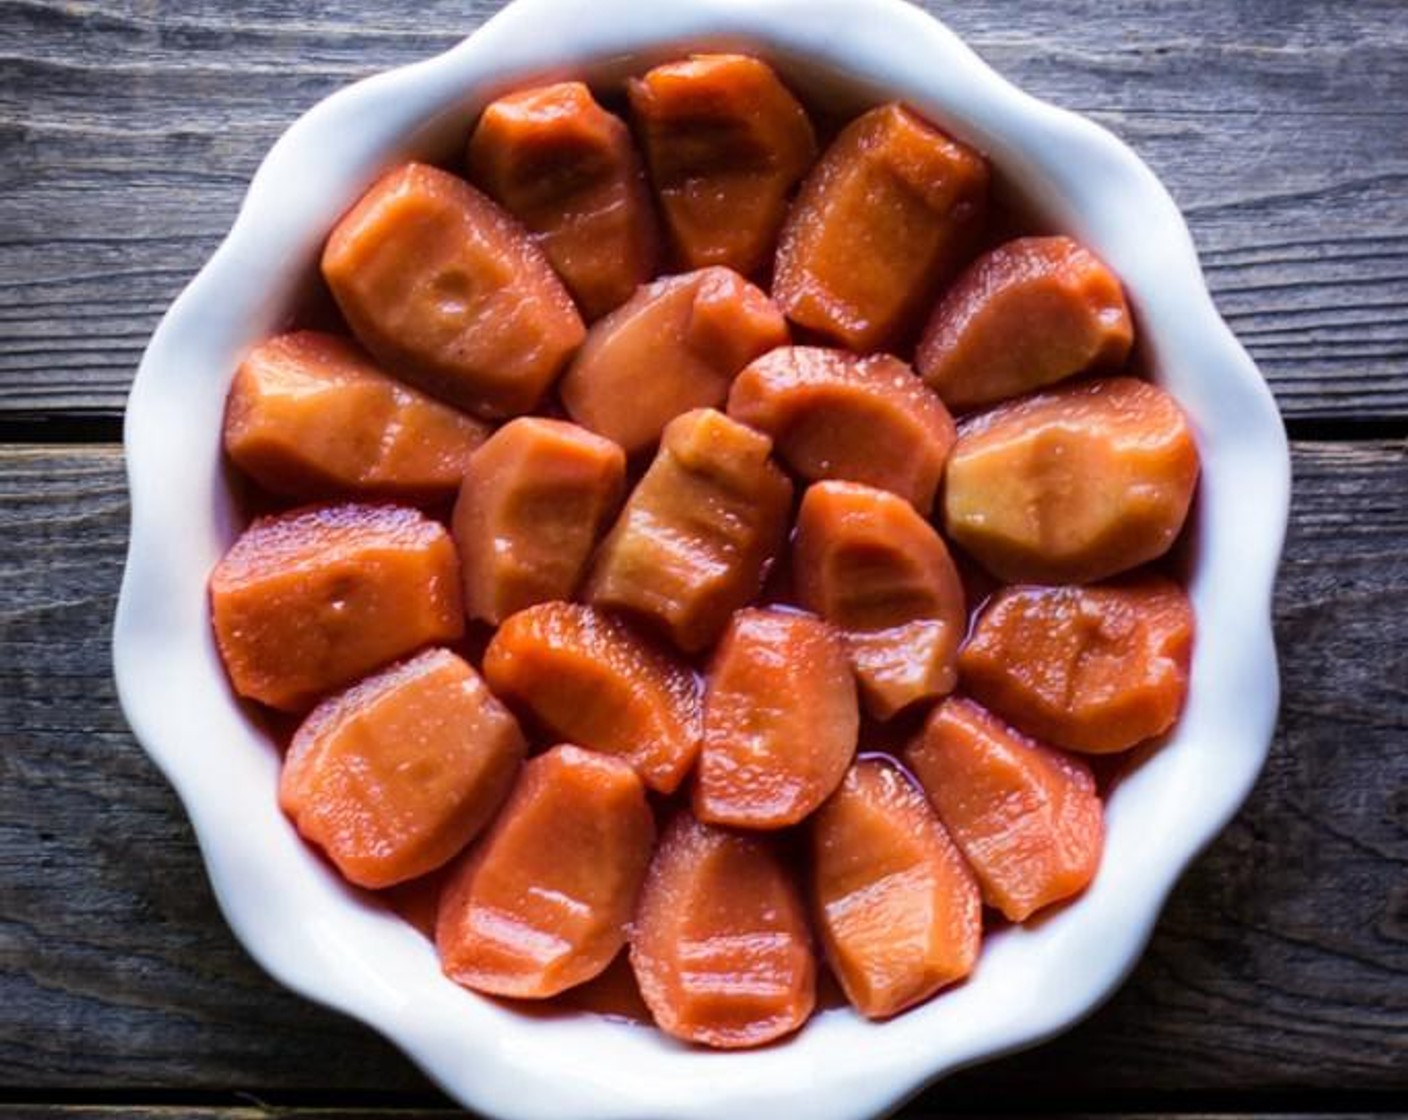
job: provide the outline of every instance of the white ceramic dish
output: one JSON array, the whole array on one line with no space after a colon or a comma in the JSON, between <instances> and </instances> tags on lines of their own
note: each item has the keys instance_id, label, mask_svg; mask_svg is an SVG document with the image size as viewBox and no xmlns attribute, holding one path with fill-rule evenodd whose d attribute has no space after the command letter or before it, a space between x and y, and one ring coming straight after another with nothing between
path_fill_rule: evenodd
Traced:
<instances>
[{"instance_id":1,"label":"white ceramic dish","mask_svg":"<svg viewBox=\"0 0 1408 1120\"><path fill-rule=\"evenodd\" d=\"M132 541L116 620L115 665L121 703L138 738L175 787L190 814L223 912L250 953L284 985L376 1027L464 1105L505 1120L729 1118L755 1120L802 1112L815 1120L851 1120L883 1113L946 1071L1043 1040L1088 1013L1112 991L1139 956L1174 880L1244 800L1268 750L1278 700L1269 600L1287 518L1289 475L1285 436L1267 387L1210 302L1187 230L1170 197L1132 151L1091 123L1027 97L997 76L940 24L899 0L518 0L444 56L371 79L325 100L292 126L263 163L230 236L163 319L143 359L126 412L126 450L132 497ZM238 529L218 444L225 389L244 351L279 327L313 267L326 230L381 169L408 156L443 156L459 145L479 106L504 90L557 75L608 81L699 46L742 46L768 56L806 97L843 108L899 97L984 151L1050 225L1089 243L1127 283L1155 376L1180 399L1198 429L1204 467L1190 586L1200 626L1188 708L1173 738L1138 764L1109 800L1107 858L1090 892L1046 921L989 937L977 974L966 985L881 1026L839 1009L820 1014L791 1042L754 1052L719 1054L687 1049L650 1030L584 1015L529 1019L443 980L432 947L407 925L338 882L298 839L275 805L277 754L232 698L212 643L206 577Z\"/></svg>"}]
</instances>

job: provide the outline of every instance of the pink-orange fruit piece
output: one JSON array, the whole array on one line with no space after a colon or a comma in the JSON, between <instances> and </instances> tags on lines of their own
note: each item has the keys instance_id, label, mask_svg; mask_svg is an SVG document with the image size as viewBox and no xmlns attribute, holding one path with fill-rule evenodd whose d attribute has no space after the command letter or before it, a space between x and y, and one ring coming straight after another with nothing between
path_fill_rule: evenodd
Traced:
<instances>
[{"instance_id":1,"label":"pink-orange fruit piece","mask_svg":"<svg viewBox=\"0 0 1408 1120\"><path fill-rule=\"evenodd\" d=\"M585 327L570 296L547 259L522 226L499 205L455 175L424 164L410 162L382 176L335 226L322 256L322 273L355 336L388 370L447 402L489 418L514 416L533 410L585 336Z\"/></svg>"},{"instance_id":2,"label":"pink-orange fruit piece","mask_svg":"<svg viewBox=\"0 0 1408 1120\"><path fill-rule=\"evenodd\" d=\"M782 545L792 494L791 483L770 458L770 438L709 409L690 412L669 423L659 451L600 548L588 586L588 600L599 606L623 610L649 620L686 653L698 653L715 643L733 613L759 593L768 566Z\"/></svg>"},{"instance_id":3,"label":"pink-orange fruit piece","mask_svg":"<svg viewBox=\"0 0 1408 1120\"><path fill-rule=\"evenodd\" d=\"M734 377L749 361L789 340L785 318L762 291L728 268L714 267L660 279L639 289L626 303L594 325L559 386L566 412L578 423L619 443L631 455L654 447L668 422L690 409L723 406Z\"/></svg>"},{"instance_id":4,"label":"pink-orange fruit piece","mask_svg":"<svg viewBox=\"0 0 1408 1120\"><path fill-rule=\"evenodd\" d=\"M695 762L701 741L700 685L691 669L613 616L580 604L542 603L508 617L492 639L484 657L484 673L495 694L531 716L558 737L598 751L621 756L634 765L652 790L673 793Z\"/></svg>"},{"instance_id":5,"label":"pink-orange fruit piece","mask_svg":"<svg viewBox=\"0 0 1408 1120\"><path fill-rule=\"evenodd\" d=\"M468 988L496 995L532 999L548 998L602 974L623 946L654 845L654 819L640 779L625 761L563 744L529 761L495 823L448 879L441 894L435 937L445 975Z\"/></svg>"},{"instance_id":6,"label":"pink-orange fruit piece","mask_svg":"<svg viewBox=\"0 0 1408 1120\"><path fill-rule=\"evenodd\" d=\"M891 493L854 483L824 482L809 487L801 503L793 546L793 576L799 603L832 623L842 632L868 712L877 719L887 719L915 703L947 694L955 686L958 649L968 627L964 588L947 549L937 532L907 503Z\"/></svg>"},{"instance_id":7,"label":"pink-orange fruit piece","mask_svg":"<svg viewBox=\"0 0 1408 1120\"><path fill-rule=\"evenodd\" d=\"M1012 583L1085 583L1104 579L1159 557L1172 546L1186 519L1199 471L1199 456L1189 424L1174 398L1157 386L1125 376L1054 388L1001 405L962 424L947 467L943 501L943 526L948 536L1000 580Z\"/></svg>"},{"instance_id":8,"label":"pink-orange fruit piece","mask_svg":"<svg viewBox=\"0 0 1408 1120\"><path fill-rule=\"evenodd\" d=\"M649 187L626 124L599 105L583 82L570 81L508 93L486 107L471 137L466 158L472 180L523 223L576 300L586 320L594 320L624 302L634 289L654 275L658 252L658 236Z\"/></svg>"},{"instance_id":9,"label":"pink-orange fruit piece","mask_svg":"<svg viewBox=\"0 0 1408 1120\"><path fill-rule=\"evenodd\" d=\"M570 599L579 584L596 543L620 505L624 487L625 458L619 446L571 423L537 417L520 417L501 427L471 458L454 512L453 531L461 560L467 615L496 625L514 613L538 602Z\"/></svg>"},{"instance_id":10,"label":"pink-orange fruit piece","mask_svg":"<svg viewBox=\"0 0 1408 1120\"><path fill-rule=\"evenodd\" d=\"M985 606L958 660L963 687L992 710L1031 735L1069 749L1093 753L1119 752L1168 730L1176 721L1186 698L1194 625L1193 611L1184 590L1170 580L1147 576L1111 584L1080 587L1019 586L1003 589Z\"/></svg>"},{"instance_id":11,"label":"pink-orange fruit piece","mask_svg":"<svg viewBox=\"0 0 1408 1120\"><path fill-rule=\"evenodd\" d=\"M822 333L850 350L869 351L900 347L932 303L937 291L965 262L980 234L987 207L989 172L983 157L898 104L885 104L854 119L832 143L803 184L784 227L778 248L773 296L792 322Z\"/></svg>"},{"instance_id":12,"label":"pink-orange fruit piece","mask_svg":"<svg viewBox=\"0 0 1408 1120\"><path fill-rule=\"evenodd\" d=\"M859 722L855 684L841 639L825 621L800 613L748 608L736 613L711 662L704 701L704 738L693 796L694 815L704 822L743 828L774 829L796 824L811 813L834 791L855 754Z\"/></svg>"},{"instance_id":13,"label":"pink-orange fruit piece","mask_svg":"<svg viewBox=\"0 0 1408 1120\"><path fill-rule=\"evenodd\" d=\"M717 1048L741 1048L761 1045L794 1032L804 1024L815 1006L815 966L802 896L769 837L705 825L681 810L666 830L647 875L630 940L630 958L645 1001L659 1027L676 1038Z\"/></svg>"},{"instance_id":14,"label":"pink-orange fruit piece","mask_svg":"<svg viewBox=\"0 0 1408 1120\"><path fill-rule=\"evenodd\" d=\"M1081 892L1096 874L1103 847L1103 813L1091 772L1080 759L1025 737L970 700L954 696L942 702L929 717L921 734L906 748L905 762L919 779L944 826L960 848L979 881L984 901L1018 923L1045 907Z\"/></svg>"},{"instance_id":15,"label":"pink-orange fruit piece","mask_svg":"<svg viewBox=\"0 0 1408 1120\"><path fill-rule=\"evenodd\" d=\"M721 264L749 276L763 268L770 260L792 191L816 158L816 141L807 113L770 67L755 57L733 54L702 54L656 67L628 85L629 98L662 213L678 261L687 269Z\"/></svg>"},{"instance_id":16,"label":"pink-orange fruit piece","mask_svg":"<svg viewBox=\"0 0 1408 1120\"><path fill-rule=\"evenodd\" d=\"M488 426L388 376L351 340L315 331L297 331L276 336L256 346L238 368L227 399L223 437L227 453L239 469L273 494L303 500L348 496L434 501L454 495L471 455L488 435Z\"/></svg>"},{"instance_id":17,"label":"pink-orange fruit piece","mask_svg":"<svg viewBox=\"0 0 1408 1120\"><path fill-rule=\"evenodd\" d=\"M888 1018L931 997L935 992L970 975L978 959L982 933L981 897L971 870L921 792L891 760L865 757L851 767L837 791L810 821L811 881L818 932L830 967L854 1008L870 1019Z\"/></svg>"},{"instance_id":18,"label":"pink-orange fruit piece","mask_svg":"<svg viewBox=\"0 0 1408 1120\"><path fill-rule=\"evenodd\" d=\"M957 433L946 407L904 361L889 355L860 356L838 350L815 347L781 347L753 361L739 374L730 391L727 409L731 417L771 435L777 456L807 480L840 479L863 483L896 493L927 517Z\"/></svg>"},{"instance_id":19,"label":"pink-orange fruit piece","mask_svg":"<svg viewBox=\"0 0 1408 1120\"><path fill-rule=\"evenodd\" d=\"M209 584L216 642L234 688L241 695L284 710L303 711L320 697L424 645L453 641L464 629L457 555L445 528L410 507L348 503L305 508L258 519L242 534L213 571Z\"/></svg>"},{"instance_id":20,"label":"pink-orange fruit piece","mask_svg":"<svg viewBox=\"0 0 1408 1120\"><path fill-rule=\"evenodd\" d=\"M433 649L372 676L318 705L297 730L284 763L279 790L279 803L305 838L321 847L348 880L366 888L383 888L424 875L446 863L480 832L506 798L527 746L513 716L495 699L474 669L448 649Z\"/></svg>"},{"instance_id":21,"label":"pink-orange fruit piece","mask_svg":"<svg viewBox=\"0 0 1408 1120\"><path fill-rule=\"evenodd\" d=\"M1120 282L1094 254L1066 236L1018 238L982 255L945 291L934 308L918 348L916 363L922 377L951 408L973 408L1022 394L1088 370L1111 371L1121 368L1129 355L1135 332Z\"/></svg>"}]
</instances>

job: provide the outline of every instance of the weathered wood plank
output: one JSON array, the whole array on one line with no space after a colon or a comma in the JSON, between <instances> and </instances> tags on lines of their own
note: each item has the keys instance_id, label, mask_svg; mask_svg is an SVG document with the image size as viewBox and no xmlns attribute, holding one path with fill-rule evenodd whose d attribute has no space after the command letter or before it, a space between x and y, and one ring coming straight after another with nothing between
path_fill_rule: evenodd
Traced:
<instances>
[{"instance_id":1,"label":"weathered wood plank","mask_svg":"<svg viewBox=\"0 0 1408 1120\"><path fill-rule=\"evenodd\" d=\"M961 1075L925 1096L918 1112L1022 1094L1046 1108L1120 1093L1393 1091L1408 1087L1408 771L1408 506L1408 453L1403 444L1302 444L1295 446L1295 522L1276 604L1285 689L1282 725L1269 766L1247 808L1177 888L1146 958L1123 991L1088 1023L1045 1047ZM125 542L127 508L116 447L0 448L0 880L0 1086L61 1090L429 1092L422 1078L371 1033L277 989L244 957L217 914L188 829L174 798L123 727L109 677L109 629Z\"/></svg>"},{"instance_id":2,"label":"weathered wood plank","mask_svg":"<svg viewBox=\"0 0 1408 1120\"><path fill-rule=\"evenodd\" d=\"M1288 417L1408 420L1408 57L1408 23L1393 0L1336 5L1317 2L1124 8L1087 0L1029 0L1018 9L1002 1L930 4L1001 70L1040 96L1090 114L1128 139L1158 171L1188 214L1220 305L1272 382ZM263 152L287 123L326 93L365 74L420 58L448 46L499 6L496 0L435 0L408 8L351 0L105 4L13 0L0 9L0 35L9 46L0 92L0 415L31 416L54 410L117 415L145 340L161 312L214 248Z\"/></svg>"}]
</instances>

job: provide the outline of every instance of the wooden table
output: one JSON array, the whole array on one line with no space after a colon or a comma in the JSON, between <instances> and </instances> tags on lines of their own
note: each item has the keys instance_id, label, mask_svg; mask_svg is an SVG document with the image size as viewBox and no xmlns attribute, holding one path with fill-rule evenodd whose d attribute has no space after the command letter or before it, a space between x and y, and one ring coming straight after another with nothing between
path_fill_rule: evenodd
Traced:
<instances>
[{"instance_id":1,"label":"wooden table","mask_svg":"<svg viewBox=\"0 0 1408 1120\"><path fill-rule=\"evenodd\" d=\"M1136 973L1105 1009L1057 1042L951 1078L905 1113L1387 1113L1408 1087L1408 224L1408 5L1398 0L1204 0L1168 6L1065 0L971 0L933 5L997 68L1036 94L1091 115L1123 136L1156 168L1188 215L1219 305L1272 383L1294 441L1295 507L1277 605L1285 694L1280 732L1264 775L1238 819L1182 880ZM447 48L497 6L484 0L388 3L371 0L0 1L0 652L0 1116L305 1116L325 1108L383 1117L450 1107L405 1060L369 1031L280 990L244 956L217 912L183 812L124 726L110 682L109 638L128 522L119 438L124 397L144 343L162 311L223 236L260 155L297 113L349 80Z\"/></svg>"}]
</instances>

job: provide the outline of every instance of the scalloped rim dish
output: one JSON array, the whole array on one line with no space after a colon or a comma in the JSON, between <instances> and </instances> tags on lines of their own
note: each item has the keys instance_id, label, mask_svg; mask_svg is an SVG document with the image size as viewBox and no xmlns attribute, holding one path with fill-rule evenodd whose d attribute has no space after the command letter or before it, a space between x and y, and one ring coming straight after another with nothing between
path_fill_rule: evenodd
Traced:
<instances>
[{"instance_id":1,"label":"scalloped rim dish","mask_svg":"<svg viewBox=\"0 0 1408 1120\"><path fill-rule=\"evenodd\" d=\"M1284 431L1267 385L1212 306L1184 220L1153 174L1125 145L1094 124L1029 97L1001 79L939 22L900 0L675 0L518 0L440 57L366 80L321 102L292 126L264 160L229 236L160 323L141 364L127 408L125 439L132 504L131 544L115 624L115 668L121 704L138 739L176 789L191 818L221 907L244 947L282 984L378 1029L460 1103L504 1120L770 1119L802 1100L813 1120L857 1120L882 1113L953 1069L1035 1043L1069 1026L1107 998L1136 961L1176 878L1244 801L1268 753L1279 696L1269 605L1289 510L1289 460ZM1108 801L1106 861L1085 896L1041 921L988 936L977 972L967 983L887 1023L870 1023L844 1009L822 1011L795 1039L754 1052L712 1053L683 1047L650 1030L585 1014L522 1016L442 978L433 947L406 923L342 884L300 840L276 807L277 754L229 691L212 638L205 580L239 528L219 445L225 391L243 353L284 323L329 227L381 170L402 158L450 152L480 105L512 86L568 74L610 80L691 47L741 45L768 57L804 96L827 103L898 97L981 149L1053 226L1086 242L1123 278L1151 367L1193 419L1204 466L1193 540L1190 589L1199 625L1188 708L1171 739L1136 761Z\"/></svg>"}]
</instances>

